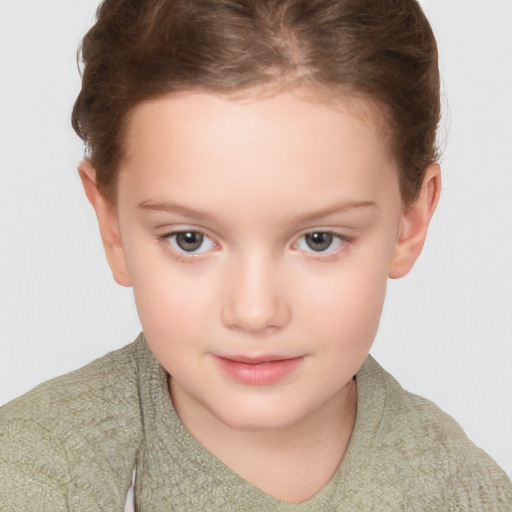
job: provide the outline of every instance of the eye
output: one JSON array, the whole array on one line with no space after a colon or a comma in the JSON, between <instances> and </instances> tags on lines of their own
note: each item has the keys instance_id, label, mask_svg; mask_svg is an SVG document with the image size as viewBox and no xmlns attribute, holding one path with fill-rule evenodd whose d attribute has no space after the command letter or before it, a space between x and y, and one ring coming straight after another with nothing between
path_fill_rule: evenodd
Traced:
<instances>
[{"instance_id":1,"label":"eye","mask_svg":"<svg viewBox=\"0 0 512 512\"><path fill-rule=\"evenodd\" d=\"M347 239L340 235L334 233L321 231L317 231L315 232L307 233L299 238L296 244L296 247L301 250L309 252L324 253L330 253L335 251L340 248L343 244L347 242Z\"/></svg>"},{"instance_id":2,"label":"eye","mask_svg":"<svg viewBox=\"0 0 512 512\"><path fill-rule=\"evenodd\" d=\"M171 234L166 237L173 249L179 253L200 254L208 251L212 249L216 246L215 242L203 233L198 231L182 231L180 232L176 232Z\"/></svg>"}]
</instances>

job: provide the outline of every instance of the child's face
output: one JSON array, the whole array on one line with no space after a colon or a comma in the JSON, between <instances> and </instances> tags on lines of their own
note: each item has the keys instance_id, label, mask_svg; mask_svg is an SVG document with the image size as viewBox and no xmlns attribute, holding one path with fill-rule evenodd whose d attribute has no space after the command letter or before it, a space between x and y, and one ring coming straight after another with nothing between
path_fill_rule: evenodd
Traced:
<instances>
[{"instance_id":1,"label":"child's face","mask_svg":"<svg viewBox=\"0 0 512 512\"><path fill-rule=\"evenodd\" d=\"M278 429L293 425L343 396L348 384L367 356L377 330L388 277L402 225L403 211L396 165L371 110L356 102L366 113L358 116L340 101L336 108L287 93L251 101L228 100L208 94L192 93L161 99L136 107L130 122L128 136L128 154L119 174L117 211L122 247L109 260L121 284L133 284L138 313L150 348L172 377L171 392L179 410L192 409L199 420L202 416L241 430Z\"/></svg>"}]
</instances>

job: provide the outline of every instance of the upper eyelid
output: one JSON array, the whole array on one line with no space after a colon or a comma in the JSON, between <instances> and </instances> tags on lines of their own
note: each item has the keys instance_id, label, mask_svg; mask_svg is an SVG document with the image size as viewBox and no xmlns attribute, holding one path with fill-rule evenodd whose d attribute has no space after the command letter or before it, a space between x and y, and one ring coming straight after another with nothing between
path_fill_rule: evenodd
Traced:
<instances>
[{"instance_id":1,"label":"upper eyelid","mask_svg":"<svg viewBox=\"0 0 512 512\"><path fill-rule=\"evenodd\" d=\"M350 241L353 237L347 234L337 230L333 228L312 228L314 229L309 229L301 231L301 232L294 236L294 240L297 240L304 236L308 234L319 233L324 233L332 235L338 237L343 240Z\"/></svg>"},{"instance_id":2,"label":"upper eyelid","mask_svg":"<svg viewBox=\"0 0 512 512\"><path fill-rule=\"evenodd\" d=\"M168 226L162 226L161 228L162 234L158 236L165 238L181 233L194 232L199 233L206 237L210 238L212 240L217 243L218 237L212 234L209 230L195 226L187 226L176 228L171 228L170 230Z\"/></svg>"}]
</instances>

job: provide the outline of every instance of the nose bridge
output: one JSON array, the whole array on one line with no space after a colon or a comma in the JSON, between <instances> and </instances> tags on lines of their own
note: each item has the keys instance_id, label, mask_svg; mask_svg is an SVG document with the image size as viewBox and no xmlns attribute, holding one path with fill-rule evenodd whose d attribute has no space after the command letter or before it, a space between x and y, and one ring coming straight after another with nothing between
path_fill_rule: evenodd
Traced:
<instances>
[{"instance_id":1,"label":"nose bridge","mask_svg":"<svg viewBox=\"0 0 512 512\"><path fill-rule=\"evenodd\" d=\"M222 309L222 320L226 326L254 332L284 327L289 319L289 309L281 283L280 268L279 262L264 252L248 251L231 262L226 285L227 294Z\"/></svg>"}]
</instances>

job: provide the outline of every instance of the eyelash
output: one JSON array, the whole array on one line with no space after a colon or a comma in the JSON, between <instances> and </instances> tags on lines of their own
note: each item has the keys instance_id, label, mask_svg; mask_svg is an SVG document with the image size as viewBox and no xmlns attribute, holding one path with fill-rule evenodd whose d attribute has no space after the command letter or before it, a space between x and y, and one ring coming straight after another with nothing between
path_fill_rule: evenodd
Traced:
<instances>
[{"instance_id":1,"label":"eyelash","mask_svg":"<svg viewBox=\"0 0 512 512\"><path fill-rule=\"evenodd\" d=\"M333 250L321 251L302 251L308 254L308 258L326 262L335 260L338 256L346 247L352 241L352 237L349 237L338 232L327 229L317 229L302 234L293 245L297 245L297 242L308 235L318 234L329 235L339 240L339 247Z\"/></svg>"},{"instance_id":2,"label":"eyelash","mask_svg":"<svg viewBox=\"0 0 512 512\"><path fill-rule=\"evenodd\" d=\"M185 229L169 232L157 237L159 243L162 244L165 250L170 252L175 259L181 263L193 263L202 256L212 251L209 250L200 253L188 252L181 252L173 248L170 241L171 237L181 234L190 233L199 234L208 239L218 248L218 244L207 233L199 229L195 228L189 230ZM331 230L325 229L326 230L317 229L301 234L291 247L296 246L299 240L308 235L319 234L324 234L329 235L339 240L340 246L334 250L328 251L308 251L302 250L300 251L308 254L308 258L319 261L332 261L338 257L339 253L345 249L346 245L352 242L353 238Z\"/></svg>"},{"instance_id":3,"label":"eyelash","mask_svg":"<svg viewBox=\"0 0 512 512\"><path fill-rule=\"evenodd\" d=\"M171 253L174 258L181 263L192 263L203 255L211 251L207 251L199 253L189 252L191 253L181 252L173 248L170 241L171 237L181 234L188 233L200 234L205 238L209 238L215 246L219 245L207 233L199 229L195 228L193 229L186 229L178 230L163 234L157 237L157 241L162 244L165 250Z\"/></svg>"}]
</instances>

